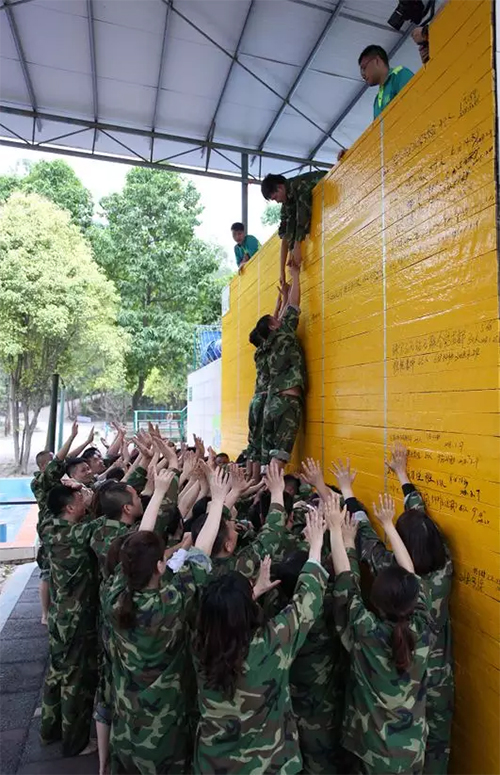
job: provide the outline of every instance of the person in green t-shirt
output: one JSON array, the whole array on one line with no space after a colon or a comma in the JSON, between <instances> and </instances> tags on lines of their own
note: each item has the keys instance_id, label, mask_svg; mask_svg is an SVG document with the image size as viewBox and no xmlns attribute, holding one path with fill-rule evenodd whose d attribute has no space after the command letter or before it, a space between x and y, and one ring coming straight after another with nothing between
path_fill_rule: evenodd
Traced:
<instances>
[{"instance_id":1,"label":"person in green t-shirt","mask_svg":"<svg viewBox=\"0 0 500 775\"><path fill-rule=\"evenodd\" d=\"M245 225L240 222L234 222L231 227L232 235L235 242L234 250L238 269L240 270L243 265L249 261L252 257L261 247L256 237L245 233Z\"/></svg>"},{"instance_id":2,"label":"person in green t-shirt","mask_svg":"<svg viewBox=\"0 0 500 775\"><path fill-rule=\"evenodd\" d=\"M363 50L359 57L358 61L362 78L368 86L379 86L378 92L374 101L374 118L376 118L413 77L414 73L406 67L400 66L391 69L387 53L380 45L370 45Z\"/></svg>"}]
</instances>

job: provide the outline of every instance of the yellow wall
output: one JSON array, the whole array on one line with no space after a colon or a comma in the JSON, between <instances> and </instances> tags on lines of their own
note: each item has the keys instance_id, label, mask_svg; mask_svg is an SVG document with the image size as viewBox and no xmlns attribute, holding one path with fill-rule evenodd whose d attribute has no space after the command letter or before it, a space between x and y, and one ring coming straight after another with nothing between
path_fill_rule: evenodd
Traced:
<instances>
[{"instance_id":1,"label":"yellow wall","mask_svg":"<svg viewBox=\"0 0 500 775\"><path fill-rule=\"evenodd\" d=\"M402 94L384 111L383 119L372 124L341 163L315 188L312 232L307 244L302 276L303 301L300 334L307 357L309 376L305 428L296 445L294 464L307 454L320 459L326 469L336 456L349 456L358 472L356 491L368 505L384 487L384 456L397 438L409 445L411 477L424 494L431 513L451 543L456 569L452 604L457 684L452 770L457 773L499 773L499 530L500 472L498 275L495 172L495 122L492 13L491 0L450 0L431 27L431 62L419 71ZM253 350L247 336L261 314L273 311L279 267L279 240L274 236L230 286L230 310L223 318L222 438L224 451L237 455L246 445L247 410L254 386ZM387 488L401 500L394 478L388 478Z\"/></svg>"}]
</instances>

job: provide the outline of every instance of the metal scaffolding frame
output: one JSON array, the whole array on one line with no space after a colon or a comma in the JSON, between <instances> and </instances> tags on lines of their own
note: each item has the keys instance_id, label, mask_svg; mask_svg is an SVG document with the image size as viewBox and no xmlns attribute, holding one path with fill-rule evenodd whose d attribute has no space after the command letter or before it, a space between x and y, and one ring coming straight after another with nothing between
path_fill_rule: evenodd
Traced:
<instances>
[{"instance_id":1,"label":"metal scaffolding frame","mask_svg":"<svg viewBox=\"0 0 500 775\"><path fill-rule=\"evenodd\" d=\"M0 125L7 133L8 137L0 137L0 145L29 148L50 153L109 161L242 182L242 219L245 224L248 219L248 184L258 182L262 175L262 160L271 159L291 166L284 174L307 169L328 169L334 161L318 161L314 158L329 138L341 149L345 146L333 136L336 130L367 89L364 85L345 108L338 113L327 130L292 102L293 98L322 46L338 19L344 18L387 31L388 26L345 11L345 0L338 0L333 8L311 0L286 0L325 13L327 17L318 37L300 67L292 84L284 96L250 68L240 57L243 41L256 6L256 0L249 1L234 51L223 46L175 5L174 0L161 0L165 8L163 33L153 109L149 127L140 129L101 121L99 114L98 73L93 0L86 0L88 27L88 43L92 92L92 109L93 121L39 110L38 103L15 15L15 8L34 0L2 0L0 8L6 15L21 67L31 109L0 105L0 113L4 116L17 116L30 119L30 136L17 126L9 127L7 120L0 115ZM203 139L157 131L156 127L166 58L167 39L173 13L230 60L229 66L212 115L208 131ZM235 68L240 68L279 99L280 103L275 115L255 148L214 141L218 115ZM298 115L321 133L321 138L307 156L298 156L267 151L266 144L287 108ZM90 149L61 146L60 141L86 132L93 132L93 138ZM155 143L158 139L183 145L187 148L162 158L155 152ZM63 133L37 140L37 130L41 132L44 121L66 125ZM96 152L96 142L100 132L116 145L116 153ZM138 153L126 138L140 137L149 139L149 155ZM209 168L214 155L222 158L235 170L220 172ZM198 151L203 162L199 167L182 163L182 157ZM399 39L388 55L393 56L410 34L411 26ZM249 172L249 158L253 164L258 159L258 172Z\"/></svg>"}]
</instances>

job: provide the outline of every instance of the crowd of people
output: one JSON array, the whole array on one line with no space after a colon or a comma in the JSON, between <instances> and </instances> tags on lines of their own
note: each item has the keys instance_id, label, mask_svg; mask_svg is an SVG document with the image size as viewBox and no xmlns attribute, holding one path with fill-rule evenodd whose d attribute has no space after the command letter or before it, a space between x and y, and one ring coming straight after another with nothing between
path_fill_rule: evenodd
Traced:
<instances>
[{"instance_id":1,"label":"crowd of people","mask_svg":"<svg viewBox=\"0 0 500 775\"><path fill-rule=\"evenodd\" d=\"M453 702L453 674L448 603L453 568L446 543L407 476L407 450L397 445L388 464L402 485L404 511L395 524L395 501L385 494L372 511L386 537L382 540L353 490L356 472L340 460L330 469L337 485L326 485L320 465L311 458L303 462L301 474L284 474L279 456L271 455L262 475L195 440L194 446L172 444L152 425L129 440L121 427L104 458L88 437L84 448L73 449L77 425L58 454L39 453L33 486L39 505L41 587L48 583L47 612L50 657L41 710L41 740L47 744L61 740L64 756L86 754L98 747L100 773L446 773ZM97 744L90 736L94 718Z\"/></svg>"}]
</instances>

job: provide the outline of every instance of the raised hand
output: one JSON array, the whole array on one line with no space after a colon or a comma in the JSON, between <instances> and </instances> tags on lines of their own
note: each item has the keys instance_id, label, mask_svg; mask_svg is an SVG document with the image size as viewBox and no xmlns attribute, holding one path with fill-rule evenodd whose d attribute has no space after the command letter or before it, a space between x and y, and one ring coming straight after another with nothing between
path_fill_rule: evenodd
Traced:
<instances>
[{"instance_id":1,"label":"raised hand","mask_svg":"<svg viewBox=\"0 0 500 775\"><path fill-rule=\"evenodd\" d=\"M334 474L337 480L339 488L340 488L345 499L353 496L352 485L356 477L357 472L352 470L350 466L350 460L348 457L345 463L340 459L332 463L329 470Z\"/></svg>"},{"instance_id":2,"label":"raised hand","mask_svg":"<svg viewBox=\"0 0 500 775\"><path fill-rule=\"evenodd\" d=\"M341 499L338 493L331 492L331 494L324 504L324 515L327 526L330 531L341 530L347 513L347 509L345 506L341 510Z\"/></svg>"},{"instance_id":3,"label":"raised hand","mask_svg":"<svg viewBox=\"0 0 500 775\"><path fill-rule=\"evenodd\" d=\"M170 470L163 469L158 473L154 472L154 493L164 495L168 490L174 477L174 472Z\"/></svg>"},{"instance_id":4,"label":"raised hand","mask_svg":"<svg viewBox=\"0 0 500 775\"><path fill-rule=\"evenodd\" d=\"M315 487L317 490L324 486L324 477L319 462L310 457L301 463L302 470L301 477L307 484Z\"/></svg>"},{"instance_id":5,"label":"raised hand","mask_svg":"<svg viewBox=\"0 0 500 775\"><path fill-rule=\"evenodd\" d=\"M230 479L229 475L221 466L214 471L208 470L210 471L209 478L210 492L213 501L218 500L224 501L231 488Z\"/></svg>"},{"instance_id":6,"label":"raised hand","mask_svg":"<svg viewBox=\"0 0 500 775\"><path fill-rule=\"evenodd\" d=\"M282 498L284 487L284 478L283 471L280 467L276 459L272 459L266 470L264 480L267 487L270 491L272 500L274 500L273 493L276 494L280 493Z\"/></svg>"},{"instance_id":7,"label":"raised hand","mask_svg":"<svg viewBox=\"0 0 500 775\"><path fill-rule=\"evenodd\" d=\"M346 512L341 529L343 541L346 548L355 548L355 540L358 528L358 523L352 515Z\"/></svg>"},{"instance_id":8,"label":"raised hand","mask_svg":"<svg viewBox=\"0 0 500 775\"><path fill-rule=\"evenodd\" d=\"M326 525L322 515L317 509L311 508L306 515L306 527L304 531L304 535L310 547L309 558L321 562L321 552L323 544L323 538L326 527Z\"/></svg>"},{"instance_id":9,"label":"raised hand","mask_svg":"<svg viewBox=\"0 0 500 775\"><path fill-rule=\"evenodd\" d=\"M379 496L379 502L378 507L374 502L373 507L375 515L382 526L385 530L389 527L393 527L393 521L396 513L394 500L392 496L386 493Z\"/></svg>"},{"instance_id":10,"label":"raised hand","mask_svg":"<svg viewBox=\"0 0 500 775\"><path fill-rule=\"evenodd\" d=\"M72 423L71 437L74 439L77 437L78 433L78 424L76 420Z\"/></svg>"},{"instance_id":11,"label":"raised hand","mask_svg":"<svg viewBox=\"0 0 500 775\"><path fill-rule=\"evenodd\" d=\"M408 449L400 442L396 442L393 446L391 452L391 456L389 460L385 462L386 467L395 473L402 485L409 482L407 474L407 465Z\"/></svg>"},{"instance_id":12,"label":"raised hand","mask_svg":"<svg viewBox=\"0 0 500 775\"><path fill-rule=\"evenodd\" d=\"M259 573L253 588L253 597L255 601L262 595L281 584L280 580L271 581L270 575L271 567L271 556L265 556L261 563Z\"/></svg>"}]
</instances>

